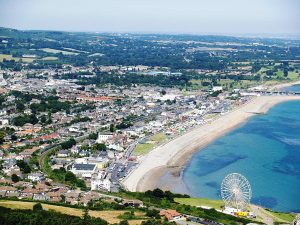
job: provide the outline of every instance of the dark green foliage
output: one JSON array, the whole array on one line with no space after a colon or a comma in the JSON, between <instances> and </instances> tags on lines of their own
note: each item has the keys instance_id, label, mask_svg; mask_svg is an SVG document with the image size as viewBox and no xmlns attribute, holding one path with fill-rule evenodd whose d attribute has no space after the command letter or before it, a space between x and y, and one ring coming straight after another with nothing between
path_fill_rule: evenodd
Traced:
<instances>
[{"instance_id":1,"label":"dark green foliage","mask_svg":"<svg viewBox=\"0 0 300 225\"><path fill-rule=\"evenodd\" d=\"M102 143L97 143L93 145L93 150L96 151L96 150L99 151L106 151L106 145Z\"/></svg>"},{"instance_id":2,"label":"dark green foliage","mask_svg":"<svg viewBox=\"0 0 300 225\"><path fill-rule=\"evenodd\" d=\"M2 207L0 207L0 225L67 225L108 225L107 221L100 218L95 218L87 216L82 219L79 217L63 214L53 211L31 210L13 210Z\"/></svg>"},{"instance_id":3,"label":"dark green foliage","mask_svg":"<svg viewBox=\"0 0 300 225\"><path fill-rule=\"evenodd\" d=\"M18 177L16 174L12 174L11 179L15 184L17 182L20 181L19 175Z\"/></svg>"},{"instance_id":4,"label":"dark green foliage","mask_svg":"<svg viewBox=\"0 0 300 225\"><path fill-rule=\"evenodd\" d=\"M63 102L58 100L58 97L54 96L48 96L50 97L43 98L43 100L39 103L34 103L30 105L31 110L32 110L35 112L49 112L54 113L59 111L70 110L71 106L71 103L67 101Z\"/></svg>"},{"instance_id":5,"label":"dark green foliage","mask_svg":"<svg viewBox=\"0 0 300 225\"><path fill-rule=\"evenodd\" d=\"M69 140L62 143L61 144L62 149L68 149L75 145L76 145L76 143L75 139L72 138L70 139Z\"/></svg>"},{"instance_id":6,"label":"dark green foliage","mask_svg":"<svg viewBox=\"0 0 300 225\"><path fill-rule=\"evenodd\" d=\"M129 224L127 220L123 220L119 222L119 225L129 225Z\"/></svg>"},{"instance_id":7,"label":"dark green foliage","mask_svg":"<svg viewBox=\"0 0 300 225\"><path fill-rule=\"evenodd\" d=\"M160 219L160 215L158 210L154 209L150 210L147 210L146 212L146 216L153 218Z\"/></svg>"},{"instance_id":8,"label":"dark green foliage","mask_svg":"<svg viewBox=\"0 0 300 225\"><path fill-rule=\"evenodd\" d=\"M38 123L38 120L35 114L32 114L28 115L22 115L18 116L13 119L13 124L16 126L22 126L27 123L34 124Z\"/></svg>"},{"instance_id":9,"label":"dark green foliage","mask_svg":"<svg viewBox=\"0 0 300 225\"><path fill-rule=\"evenodd\" d=\"M6 132L2 131L0 131L0 143L1 145L4 141L5 135L6 137Z\"/></svg>"},{"instance_id":10,"label":"dark green foliage","mask_svg":"<svg viewBox=\"0 0 300 225\"><path fill-rule=\"evenodd\" d=\"M31 169L29 165L23 160L18 160L17 162L17 166L19 167L22 172L27 174L31 172Z\"/></svg>"},{"instance_id":11,"label":"dark green foliage","mask_svg":"<svg viewBox=\"0 0 300 225\"><path fill-rule=\"evenodd\" d=\"M36 203L33 207L33 211L42 211L43 209L41 203Z\"/></svg>"},{"instance_id":12,"label":"dark green foliage","mask_svg":"<svg viewBox=\"0 0 300 225\"><path fill-rule=\"evenodd\" d=\"M96 139L98 138L98 134L97 133L93 133L89 135L89 139L97 140Z\"/></svg>"}]
</instances>

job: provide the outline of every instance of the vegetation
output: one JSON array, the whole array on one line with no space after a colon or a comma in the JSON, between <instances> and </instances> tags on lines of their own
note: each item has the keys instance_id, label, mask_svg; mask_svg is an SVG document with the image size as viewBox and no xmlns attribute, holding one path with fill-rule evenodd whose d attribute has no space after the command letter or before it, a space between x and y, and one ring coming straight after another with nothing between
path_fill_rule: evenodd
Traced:
<instances>
[{"instance_id":1,"label":"vegetation","mask_svg":"<svg viewBox=\"0 0 300 225\"><path fill-rule=\"evenodd\" d=\"M224 205L223 201L219 200L213 200L202 198L175 198L174 201L180 204L182 204L199 207L200 206L204 206L211 207L217 209L221 209Z\"/></svg>"},{"instance_id":2,"label":"vegetation","mask_svg":"<svg viewBox=\"0 0 300 225\"><path fill-rule=\"evenodd\" d=\"M87 215L82 218L75 216L68 215L53 211L47 211L41 210L40 206L37 203L34 207L34 210L14 210L2 207L0 207L0 225L25 224L38 225L42 224L53 225L61 224L78 225L82 224L83 225L89 224L90 225L108 225L107 221L100 218L94 218Z\"/></svg>"}]
</instances>

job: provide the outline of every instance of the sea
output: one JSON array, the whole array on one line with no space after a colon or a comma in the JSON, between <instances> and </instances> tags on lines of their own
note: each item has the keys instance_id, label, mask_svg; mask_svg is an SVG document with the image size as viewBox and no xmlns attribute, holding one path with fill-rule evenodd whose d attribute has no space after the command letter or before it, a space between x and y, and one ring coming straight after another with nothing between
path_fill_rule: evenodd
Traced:
<instances>
[{"instance_id":1,"label":"sea","mask_svg":"<svg viewBox=\"0 0 300 225\"><path fill-rule=\"evenodd\" d=\"M221 182L226 175L232 173L239 173L245 176L250 183L252 190L252 195L251 203L260 205L277 211L290 212L300 212L300 101L287 101L274 106L269 110L267 114L254 116L240 127L228 133L200 151L196 152L185 168L182 173L182 180L185 186L186 191L193 197L200 197L214 199L221 199L220 190ZM300 91L300 85L291 87L284 89L287 91Z\"/></svg>"}]
</instances>

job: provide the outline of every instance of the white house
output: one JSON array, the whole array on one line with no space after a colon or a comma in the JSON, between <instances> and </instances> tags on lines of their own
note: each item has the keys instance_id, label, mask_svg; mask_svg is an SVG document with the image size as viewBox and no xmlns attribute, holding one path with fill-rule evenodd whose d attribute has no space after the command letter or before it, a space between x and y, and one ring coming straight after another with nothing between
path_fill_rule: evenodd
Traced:
<instances>
[{"instance_id":1,"label":"white house","mask_svg":"<svg viewBox=\"0 0 300 225\"><path fill-rule=\"evenodd\" d=\"M30 179L32 181L37 181L35 182L41 181L45 179L44 175L41 173L31 173L28 175L28 179Z\"/></svg>"},{"instance_id":2,"label":"white house","mask_svg":"<svg viewBox=\"0 0 300 225\"><path fill-rule=\"evenodd\" d=\"M113 136L113 134L108 133L110 134L103 134L99 133L98 136L97 140L95 141L98 143L103 143L112 138Z\"/></svg>"}]
</instances>

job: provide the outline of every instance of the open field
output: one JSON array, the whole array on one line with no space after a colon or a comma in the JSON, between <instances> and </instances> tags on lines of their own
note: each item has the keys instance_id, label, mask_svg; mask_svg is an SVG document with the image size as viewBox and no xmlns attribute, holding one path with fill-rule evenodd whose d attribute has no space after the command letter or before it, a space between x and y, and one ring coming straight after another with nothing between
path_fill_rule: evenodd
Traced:
<instances>
[{"instance_id":1,"label":"open field","mask_svg":"<svg viewBox=\"0 0 300 225\"><path fill-rule=\"evenodd\" d=\"M138 155L144 155L151 151L154 146L154 144L146 143L142 143L144 144L138 144L135 149L133 153L133 155L137 156Z\"/></svg>"},{"instance_id":2,"label":"open field","mask_svg":"<svg viewBox=\"0 0 300 225\"><path fill-rule=\"evenodd\" d=\"M126 212L125 210L120 211L115 210L109 211L101 211L89 210L89 215L93 217L100 218L104 219L110 223L118 223L122 220L118 218ZM74 216L78 216L82 217L84 213L83 209L71 208L63 206L60 206L41 203L44 210L53 210L61 213L70 215ZM18 201L4 200L0 200L0 206L1 206L13 209L32 209L34 204L36 204L36 202L26 202ZM136 225L141 223L141 220L129 220L129 224L132 225ZM140 216L141 218L145 214L137 212L139 213L135 213L136 216Z\"/></svg>"},{"instance_id":3,"label":"open field","mask_svg":"<svg viewBox=\"0 0 300 225\"><path fill-rule=\"evenodd\" d=\"M221 209L222 205L223 207L224 205L223 201L219 200L212 200L204 198L174 198L175 202L182 204L194 206L204 206L211 207L217 209Z\"/></svg>"},{"instance_id":4,"label":"open field","mask_svg":"<svg viewBox=\"0 0 300 225\"><path fill-rule=\"evenodd\" d=\"M61 53L65 55L76 55L80 54L78 53L67 51L60 50L48 48L42 48L44 49L40 49L45 52L52 53L56 54Z\"/></svg>"},{"instance_id":5,"label":"open field","mask_svg":"<svg viewBox=\"0 0 300 225\"><path fill-rule=\"evenodd\" d=\"M2 63L3 59L10 60L12 60L19 61L20 59L24 62L32 62L37 58L23 58L13 57L12 55L6 54L0 54L0 60Z\"/></svg>"},{"instance_id":6,"label":"open field","mask_svg":"<svg viewBox=\"0 0 300 225\"><path fill-rule=\"evenodd\" d=\"M162 133L159 133L154 135L149 138L148 143L146 143L138 144L135 149L133 153L133 155L137 156L138 155L144 155L148 153L156 146L160 144L166 140L166 135Z\"/></svg>"}]
</instances>

